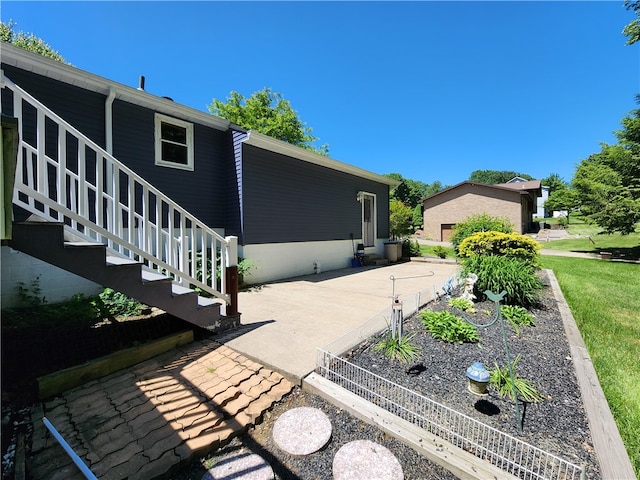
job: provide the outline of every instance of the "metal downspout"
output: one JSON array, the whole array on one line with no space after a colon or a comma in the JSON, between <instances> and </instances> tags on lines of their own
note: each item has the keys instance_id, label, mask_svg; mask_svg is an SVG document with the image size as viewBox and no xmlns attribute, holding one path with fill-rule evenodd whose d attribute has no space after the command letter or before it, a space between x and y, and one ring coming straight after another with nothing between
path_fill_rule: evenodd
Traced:
<instances>
[{"instance_id":1,"label":"metal downspout","mask_svg":"<svg viewBox=\"0 0 640 480\"><path fill-rule=\"evenodd\" d=\"M107 152L111 155L113 155L113 103L116 96L115 90L110 86L108 95L105 102L105 137L106 143L105 148Z\"/></svg>"}]
</instances>

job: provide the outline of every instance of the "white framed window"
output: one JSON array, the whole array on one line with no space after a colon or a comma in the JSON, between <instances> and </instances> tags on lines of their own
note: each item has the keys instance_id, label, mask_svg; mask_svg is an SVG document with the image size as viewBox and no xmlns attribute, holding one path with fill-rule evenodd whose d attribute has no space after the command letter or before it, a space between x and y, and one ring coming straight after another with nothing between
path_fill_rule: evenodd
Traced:
<instances>
[{"instance_id":1,"label":"white framed window","mask_svg":"<svg viewBox=\"0 0 640 480\"><path fill-rule=\"evenodd\" d=\"M193 124L157 113L155 115L155 163L156 165L194 171L194 164Z\"/></svg>"}]
</instances>

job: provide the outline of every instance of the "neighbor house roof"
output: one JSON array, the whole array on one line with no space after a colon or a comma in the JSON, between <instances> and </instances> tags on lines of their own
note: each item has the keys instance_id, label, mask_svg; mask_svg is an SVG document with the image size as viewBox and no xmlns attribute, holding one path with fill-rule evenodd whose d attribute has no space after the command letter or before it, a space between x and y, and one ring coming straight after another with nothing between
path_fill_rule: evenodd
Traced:
<instances>
[{"instance_id":1,"label":"neighbor house roof","mask_svg":"<svg viewBox=\"0 0 640 480\"><path fill-rule=\"evenodd\" d=\"M248 131L220 117L174 102L170 98L157 95L107 79L72 66L28 51L5 42L1 42L2 54L2 63L9 65L88 90L138 105L196 123L224 131L232 128L242 131ZM310 151L250 130L246 144L289 156L300 160L396 187L401 182L315 153Z\"/></svg>"},{"instance_id":2,"label":"neighbor house roof","mask_svg":"<svg viewBox=\"0 0 640 480\"><path fill-rule=\"evenodd\" d=\"M528 181L521 181L498 184L496 186L504 187L516 190L525 190L529 191L533 190L537 190L541 188L541 180L530 180Z\"/></svg>"},{"instance_id":3,"label":"neighbor house roof","mask_svg":"<svg viewBox=\"0 0 640 480\"><path fill-rule=\"evenodd\" d=\"M446 192L457 189L465 185L477 186L489 189L501 190L506 191L520 191L521 194L526 194L530 192L527 188L523 190L517 187L513 187L512 185L520 185L518 184L510 184L507 186L504 184L497 185L491 184L487 184L476 182L468 181L464 181L455 185L435 193L422 199L422 202L433 198L443 194Z\"/></svg>"}]
</instances>

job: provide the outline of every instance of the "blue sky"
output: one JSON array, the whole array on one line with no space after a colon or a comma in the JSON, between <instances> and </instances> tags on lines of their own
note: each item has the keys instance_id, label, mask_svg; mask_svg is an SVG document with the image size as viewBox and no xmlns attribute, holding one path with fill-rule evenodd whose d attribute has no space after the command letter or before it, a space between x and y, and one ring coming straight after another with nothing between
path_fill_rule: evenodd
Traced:
<instances>
[{"instance_id":1,"label":"blue sky","mask_svg":"<svg viewBox=\"0 0 640 480\"><path fill-rule=\"evenodd\" d=\"M625 47L624 26L636 17L620 1L512 2L507 1L339 2L205 2L22 2L3 0L0 7L1 20L17 22L16 29L40 36L74 66L136 88L140 74L146 76L146 90L203 111L213 98L225 100L233 89L247 97L266 86L284 95L321 143L329 143L330 157L378 173L397 172L410 179L452 185L467 179L476 169L515 170L541 179L555 172L569 182L579 161L600 150L600 142L615 143L613 131L620 128L620 119L637 106L634 98L640 91L640 44Z\"/></svg>"}]
</instances>

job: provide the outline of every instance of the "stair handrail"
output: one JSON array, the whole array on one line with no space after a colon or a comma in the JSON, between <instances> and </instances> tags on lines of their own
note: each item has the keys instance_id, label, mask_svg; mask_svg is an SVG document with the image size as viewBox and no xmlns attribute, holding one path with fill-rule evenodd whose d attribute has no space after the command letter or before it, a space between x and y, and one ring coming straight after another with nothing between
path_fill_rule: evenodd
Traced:
<instances>
[{"instance_id":1,"label":"stair handrail","mask_svg":"<svg viewBox=\"0 0 640 480\"><path fill-rule=\"evenodd\" d=\"M14 190L13 203L47 221L62 222L66 231L83 240L104 243L113 254L142 262L146 267L172 277L176 283L197 288L229 303L231 299L225 277L226 267L237 266L237 236L224 237L176 203L23 89L11 81L3 72L0 81L2 88L10 90L13 96L13 112L6 112L18 118L19 134L19 147ZM56 133L57 147L54 153L47 143L47 136ZM36 110L28 113L29 119L25 119L24 110Z\"/></svg>"}]
</instances>

